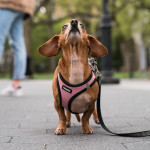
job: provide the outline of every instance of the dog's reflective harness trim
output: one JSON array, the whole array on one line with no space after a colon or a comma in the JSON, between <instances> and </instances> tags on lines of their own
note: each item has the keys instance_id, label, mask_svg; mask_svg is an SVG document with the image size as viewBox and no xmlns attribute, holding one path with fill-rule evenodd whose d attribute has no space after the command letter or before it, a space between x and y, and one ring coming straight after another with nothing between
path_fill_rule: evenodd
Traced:
<instances>
[{"instance_id":1,"label":"dog's reflective harness trim","mask_svg":"<svg viewBox=\"0 0 150 150\"><path fill-rule=\"evenodd\" d=\"M62 76L60 72L58 73L57 82L58 90L59 92L60 102L63 107L72 113L77 114L79 113L73 112L71 110L71 104L75 98L81 94L94 85L94 84L97 80L97 79L94 74L92 70L91 73L88 79L81 83L76 85L71 84L66 81Z\"/></svg>"}]
</instances>

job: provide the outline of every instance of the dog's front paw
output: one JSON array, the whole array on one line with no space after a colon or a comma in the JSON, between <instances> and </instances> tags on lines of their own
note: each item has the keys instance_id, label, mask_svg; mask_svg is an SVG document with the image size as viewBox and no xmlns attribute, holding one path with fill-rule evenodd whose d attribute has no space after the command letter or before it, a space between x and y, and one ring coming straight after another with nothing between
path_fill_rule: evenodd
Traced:
<instances>
[{"instance_id":1,"label":"dog's front paw","mask_svg":"<svg viewBox=\"0 0 150 150\"><path fill-rule=\"evenodd\" d=\"M58 127L55 132L55 135L65 135L66 133L66 127Z\"/></svg>"},{"instance_id":2,"label":"dog's front paw","mask_svg":"<svg viewBox=\"0 0 150 150\"><path fill-rule=\"evenodd\" d=\"M89 126L91 125L82 125L82 133L85 134L93 134L93 129Z\"/></svg>"}]
</instances>

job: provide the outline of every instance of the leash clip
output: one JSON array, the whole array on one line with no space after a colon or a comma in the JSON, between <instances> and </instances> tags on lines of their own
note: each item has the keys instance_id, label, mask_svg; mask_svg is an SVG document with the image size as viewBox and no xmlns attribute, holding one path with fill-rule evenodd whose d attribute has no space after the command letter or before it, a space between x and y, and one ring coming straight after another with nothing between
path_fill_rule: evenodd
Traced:
<instances>
[{"instance_id":1,"label":"leash clip","mask_svg":"<svg viewBox=\"0 0 150 150\"><path fill-rule=\"evenodd\" d=\"M89 89L90 87L89 83L86 83L86 88Z\"/></svg>"},{"instance_id":2,"label":"leash clip","mask_svg":"<svg viewBox=\"0 0 150 150\"><path fill-rule=\"evenodd\" d=\"M98 79L99 85L101 85L102 80L102 76L103 75L99 74Z\"/></svg>"}]
</instances>

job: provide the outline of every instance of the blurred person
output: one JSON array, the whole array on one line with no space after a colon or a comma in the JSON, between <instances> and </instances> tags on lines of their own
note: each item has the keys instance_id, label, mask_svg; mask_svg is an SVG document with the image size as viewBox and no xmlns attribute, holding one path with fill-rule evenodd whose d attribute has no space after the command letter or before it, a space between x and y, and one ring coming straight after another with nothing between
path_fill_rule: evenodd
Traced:
<instances>
[{"instance_id":1,"label":"blurred person","mask_svg":"<svg viewBox=\"0 0 150 150\"><path fill-rule=\"evenodd\" d=\"M0 0L0 61L1 61L3 54L6 36L9 35L10 43L12 47L14 58L14 64L13 79L12 84L5 88L0 92L1 95L6 96L21 96L23 95L23 91L19 82L25 78L26 64L26 48L24 39L24 35L23 20L33 15L34 11L34 0Z\"/></svg>"}]
</instances>

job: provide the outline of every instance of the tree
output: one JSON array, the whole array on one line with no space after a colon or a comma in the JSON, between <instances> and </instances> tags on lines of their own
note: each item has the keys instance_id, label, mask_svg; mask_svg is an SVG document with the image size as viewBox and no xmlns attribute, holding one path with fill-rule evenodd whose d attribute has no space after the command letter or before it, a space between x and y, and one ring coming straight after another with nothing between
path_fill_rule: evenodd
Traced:
<instances>
[{"instance_id":1,"label":"tree","mask_svg":"<svg viewBox=\"0 0 150 150\"><path fill-rule=\"evenodd\" d=\"M113 67L118 71L120 71L120 69L123 65L123 58L121 50L120 41L121 38L117 37L114 41L114 45L113 58Z\"/></svg>"},{"instance_id":2,"label":"tree","mask_svg":"<svg viewBox=\"0 0 150 150\"><path fill-rule=\"evenodd\" d=\"M100 19L102 11L101 5L102 7L101 1L93 0L72 0L74 1L66 0L65 1L59 0L39 0L36 7L35 16L33 20L28 20L29 22L26 27L27 28L25 32L28 45L28 53L33 57L36 68L39 68L39 65L44 66L43 71L49 69L49 63L51 63L51 59L46 59L37 53L37 48L45 42L55 34L59 34L60 30L64 23L69 22L72 18L76 18L85 24L88 33L97 36L100 34L99 29ZM114 42L111 44L115 45L115 39L118 37L122 37L117 41L120 42L121 52L119 55L122 53L124 58L125 65L129 59L124 57L129 57L132 52L133 47L137 47L135 43L131 42L134 40L133 34L138 32L140 35L146 48L148 48L150 42L149 33L150 16L149 12L150 8L150 4L149 0L144 0L140 1L134 0L125 0L127 1L119 0L110 0L109 3L111 10L113 30L112 31L112 38ZM140 61L135 59L134 64L136 64ZM117 53L119 53L114 50L119 50L119 45L118 48L113 50ZM135 57L138 57L135 52ZM114 56L117 57L119 60L119 56ZM53 63L55 58L53 58ZM134 67L136 70L136 65ZM58 60L59 56L56 59ZM114 54L117 55L119 54Z\"/></svg>"}]
</instances>

